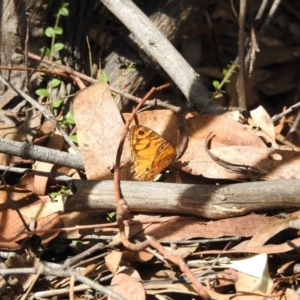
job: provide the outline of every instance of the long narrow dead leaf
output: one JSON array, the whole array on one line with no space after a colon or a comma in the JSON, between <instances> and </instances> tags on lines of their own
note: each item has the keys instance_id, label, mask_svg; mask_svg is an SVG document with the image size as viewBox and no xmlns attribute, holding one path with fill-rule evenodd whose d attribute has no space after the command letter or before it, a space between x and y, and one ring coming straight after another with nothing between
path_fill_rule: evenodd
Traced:
<instances>
[{"instance_id":1,"label":"long narrow dead leaf","mask_svg":"<svg viewBox=\"0 0 300 300\"><path fill-rule=\"evenodd\" d=\"M110 92L108 85L103 83L99 83L83 90L76 95L74 99L74 114L77 126L77 131L79 147L82 154L85 168L88 179L102 180L107 179L112 179L112 175L111 171L113 170L118 146L123 128L123 122L120 114ZM129 147L122 157L121 179L126 179L130 177L129 173L130 165L130 155L129 146L126 142L125 148Z\"/></svg>"}]
</instances>

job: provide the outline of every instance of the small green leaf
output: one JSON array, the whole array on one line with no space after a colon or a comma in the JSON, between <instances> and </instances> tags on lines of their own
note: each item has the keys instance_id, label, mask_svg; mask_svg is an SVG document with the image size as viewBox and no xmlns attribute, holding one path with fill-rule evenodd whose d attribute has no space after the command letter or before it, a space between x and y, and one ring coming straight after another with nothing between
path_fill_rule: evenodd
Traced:
<instances>
[{"instance_id":1,"label":"small green leaf","mask_svg":"<svg viewBox=\"0 0 300 300\"><path fill-rule=\"evenodd\" d=\"M76 240L72 240L71 245L74 247L78 248L82 248L84 245L82 241Z\"/></svg>"},{"instance_id":2,"label":"small green leaf","mask_svg":"<svg viewBox=\"0 0 300 300\"><path fill-rule=\"evenodd\" d=\"M222 93L217 93L214 98L216 99L222 97L223 97Z\"/></svg>"},{"instance_id":3,"label":"small green leaf","mask_svg":"<svg viewBox=\"0 0 300 300\"><path fill-rule=\"evenodd\" d=\"M59 51L63 49L64 48L64 44L62 43L55 43L53 48L55 52L56 51Z\"/></svg>"},{"instance_id":4,"label":"small green leaf","mask_svg":"<svg viewBox=\"0 0 300 300\"><path fill-rule=\"evenodd\" d=\"M56 198L59 194L59 192L54 191L56 192L52 192L51 191L50 196L52 199Z\"/></svg>"},{"instance_id":5,"label":"small green leaf","mask_svg":"<svg viewBox=\"0 0 300 300\"><path fill-rule=\"evenodd\" d=\"M35 91L36 94L40 96L47 97L50 95L50 94L47 89L39 89Z\"/></svg>"},{"instance_id":6,"label":"small green leaf","mask_svg":"<svg viewBox=\"0 0 300 300\"><path fill-rule=\"evenodd\" d=\"M100 82L105 82L103 83L109 82L109 77L104 71L100 70L99 73Z\"/></svg>"},{"instance_id":7,"label":"small green leaf","mask_svg":"<svg viewBox=\"0 0 300 300\"><path fill-rule=\"evenodd\" d=\"M57 78L53 78L50 83L50 86L53 88L58 86L61 82L61 80Z\"/></svg>"},{"instance_id":8,"label":"small green leaf","mask_svg":"<svg viewBox=\"0 0 300 300\"><path fill-rule=\"evenodd\" d=\"M63 32L63 28L61 27L55 27L54 30L55 34L61 35Z\"/></svg>"},{"instance_id":9,"label":"small green leaf","mask_svg":"<svg viewBox=\"0 0 300 300\"><path fill-rule=\"evenodd\" d=\"M59 123L62 128L66 128L68 124L66 124L68 123L64 121L60 121Z\"/></svg>"},{"instance_id":10,"label":"small green leaf","mask_svg":"<svg viewBox=\"0 0 300 300\"><path fill-rule=\"evenodd\" d=\"M52 38L55 34L55 29L52 27L47 27L45 30L45 35L50 38Z\"/></svg>"},{"instance_id":11,"label":"small green leaf","mask_svg":"<svg viewBox=\"0 0 300 300\"><path fill-rule=\"evenodd\" d=\"M69 11L67 7L61 7L59 10L59 14L66 17L67 16L69 16Z\"/></svg>"},{"instance_id":12,"label":"small green leaf","mask_svg":"<svg viewBox=\"0 0 300 300\"><path fill-rule=\"evenodd\" d=\"M61 193L62 194L67 195L71 195L72 194L70 189L66 187L62 187L60 191Z\"/></svg>"},{"instance_id":13,"label":"small green leaf","mask_svg":"<svg viewBox=\"0 0 300 300\"><path fill-rule=\"evenodd\" d=\"M72 135L71 137L70 135L71 140L75 143L78 144L78 142L77 135Z\"/></svg>"},{"instance_id":14,"label":"small green leaf","mask_svg":"<svg viewBox=\"0 0 300 300\"><path fill-rule=\"evenodd\" d=\"M111 212L107 214L110 220L111 220L115 219L116 215L116 213L115 212Z\"/></svg>"},{"instance_id":15,"label":"small green leaf","mask_svg":"<svg viewBox=\"0 0 300 300\"><path fill-rule=\"evenodd\" d=\"M69 111L66 115L67 116L65 116L68 123L71 124L75 124L75 120L73 112Z\"/></svg>"},{"instance_id":16,"label":"small green leaf","mask_svg":"<svg viewBox=\"0 0 300 300\"><path fill-rule=\"evenodd\" d=\"M224 69L222 72L225 77L228 73L228 70Z\"/></svg>"},{"instance_id":17,"label":"small green leaf","mask_svg":"<svg viewBox=\"0 0 300 300\"><path fill-rule=\"evenodd\" d=\"M68 123L65 118L64 116L60 116L58 120L61 127L64 128L68 125Z\"/></svg>"},{"instance_id":18,"label":"small green leaf","mask_svg":"<svg viewBox=\"0 0 300 300\"><path fill-rule=\"evenodd\" d=\"M52 104L53 109L54 108L58 108L61 107L64 102L63 99L57 99L59 100L55 100Z\"/></svg>"},{"instance_id":19,"label":"small green leaf","mask_svg":"<svg viewBox=\"0 0 300 300\"><path fill-rule=\"evenodd\" d=\"M46 47L42 47L40 50L42 56L50 57L51 51L50 49Z\"/></svg>"},{"instance_id":20,"label":"small green leaf","mask_svg":"<svg viewBox=\"0 0 300 300\"><path fill-rule=\"evenodd\" d=\"M214 86L216 90L218 90L220 86L220 82L218 81L213 81L213 86Z\"/></svg>"}]
</instances>

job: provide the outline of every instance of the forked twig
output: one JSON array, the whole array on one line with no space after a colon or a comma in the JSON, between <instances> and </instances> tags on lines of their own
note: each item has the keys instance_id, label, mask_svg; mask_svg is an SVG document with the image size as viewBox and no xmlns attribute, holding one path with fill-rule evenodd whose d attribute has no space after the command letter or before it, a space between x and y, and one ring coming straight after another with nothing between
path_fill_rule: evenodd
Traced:
<instances>
[{"instance_id":1,"label":"forked twig","mask_svg":"<svg viewBox=\"0 0 300 300\"><path fill-rule=\"evenodd\" d=\"M92 84L100 82L98 80L81 73L75 70L68 66L64 65L57 64L54 62L33 53L29 52L28 53L28 57L37 61L39 61L44 64L51 67L51 70L59 70L68 74L71 75L75 76L87 82ZM165 102L158 99L152 99L145 102L144 103L145 105L153 107L154 106L158 106L162 107L167 108L177 113L181 111L181 109L175 106ZM109 87L111 91L116 93L137 103L141 103L142 99L138 97L136 97L130 94L116 88L109 86ZM17 48L18 52L22 53L24 52L18 49ZM60 74L57 75L60 76Z\"/></svg>"},{"instance_id":2,"label":"forked twig","mask_svg":"<svg viewBox=\"0 0 300 300\"><path fill-rule=\"evenodd\" d=\"M120 164L121 156L127 132L132 121L135 115L140 108L145 102L148 98L153 92L158 90L169 86L169 84L163 86L159 88L152 88L137 106L126 123L121 137L117 153L116 158L114 173L114 190L116 209L116 218L118 225L120 233L120 237L123 245L127 248L133 251L138 251L146 248L151 246L155 249L168 260L172 262L178 266L182 272L186 275L193 285L198 294L205 300L212 299L196 278L193 274L190 269L184 261L184 260L171 254L153 238L149 237L144 241L140 243L136 244L130 242L126 236L125 231L124 220L130 218L130 212L127 204L125 199L123 198L120 185Z\"/></svg>"}]
</instances>

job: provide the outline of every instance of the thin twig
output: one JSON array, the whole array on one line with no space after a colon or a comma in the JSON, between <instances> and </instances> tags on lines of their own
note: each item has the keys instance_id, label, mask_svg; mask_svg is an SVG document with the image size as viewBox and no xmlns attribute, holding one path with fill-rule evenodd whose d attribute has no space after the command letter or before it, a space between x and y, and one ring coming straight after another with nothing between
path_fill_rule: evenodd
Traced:
<instances>
[{"instance_id":1,"label":"thin twig","mask_svg":"<svg viewBox=\"0 0 300 300\"><path fill-rule=\"evenodd\" d=\"M0 165L0 170L8 172L11 172L23 174L28 174L33 175L42 176L54 179L58 181L67 181L72 180L72 178L62 173L54 172L45 172L27 168L23 168L7 166Z\"/></svg>"},{"instance_id":2,"label":"thin twig","mask_svg":"<svg viewBox=\"0 0 300 300\"><path fill-rule=\"evenodd\" d=\"M129 300L125 298L113 291L111 288L105 287L94 281L78 273L73 271L72 274L75 275L76 279L81 282L88 285L92 288L112 298L116 300Z\"/></svg>"},{"instance_id":3,"label":"thin twig","mask_svg":"<svg viewBox=\"0 0 300 300\"><path fill-rule=\"evenodd\" d=\"M280 5L280 0L275 0L277 1L274 1L268 15L268 19L264 22L264 25L260 27L257 33L257 43L259 43L261 38L263 35L266 28L278 7L279 3ZM257 13L255 19L256 22L260 21L267 7L269 0L263 0ZM250 48L247 53L245 57L245 66L249 65L250 56L251 52L251 48ZM245 42L245 48L247 48L249 44L250 40L248 38ZM239 56L238 54L234 61L237 64L239 60ZM230 79L230 75L229 77L226 79ZM229 74L232 75L232 74L233 73Z\"/></svg>"},{"instance_id":4,"label":"thin twig","mask_svg":"<svg viewBox=\"0 0 300 300\"><path fill-rule=\"evenodd\" d=\"M24 54L25 62L25 80L24 87L25 85L25 90L28 91L29 78L28 73L28 56L29 38L29 34L30 30L31 22L30 23L31 14L30 12L26 12L26 30L25 47L25 56Z\"/></svg>"},{"instance_id":5,"label":"thin twig","mask_svg":"<svg viewBox=\"0 0 300 300\"><path fill-rule=\"evenodd\" d=\"M126 299L115 292L110 288L102 285L72 270L68 271L62 270L61 268L57 269L51 268L46 266L42 264L39 265L44 267L41 271L41 274L46 276L69 277L73 274L76 278L79 281L89 286L93 289L102 293L114 299L121 300L128 300ZM3 275L20 274L36 274L40 271L38 270L40 269L32 267L34 268L19 268L1 269L0 267L0 275L5 276Z\"/></svg>"},{"instance_id":6,"label":"thin twig","mask_svg":"<svg viewBox=\"0 0 300 300\"><path fill-rule=\"evenodd\" d=\"M92 84L95 83L99 83L99 81L98 80L81 73L75 70L68 66L56 64L56 63L37 55L30 52L28 54L29 58L39 61L51 67L51 70L55 69L77 77L83 80ZM181 109L173 105L166 103L165 102L158 99L152 99L148 100L144 103L145 105L153 107L154 106L158 106L170 109L176 113ZM130 94L116 88L109 86L109 87L111 91L121 95L121 96L129 99L137 103L141 103L142 99L138 97L136 97Z\"/></svg>"},{"instance_id":7,"label":"thin twig","mask_svg":"<svg viewBox=\"0 0 300 300\"><path fill-rule=\"evenodd\" d=\"M260 28L259 32L258 33L258 40L259 42L261 38L270 22L274 15L277 9L281 2L281 0L275 0L272 5L270 9L267 17Z\"/></svg>"},{"instance_id":8,"label":"thin twig","mask_svg":"<svg viewBox=\"0 0 300 300\"><path fill-rule=\"evenodd\" d=\"M247 4L247 0L240 0L240 6L238 22L239 27L238 40L238 45L239 67L239 74L237 84L238 97L239 107L245 108L246 110L247 106L246 94L245 71L245 60L244 62L245 54L245 40L244 33L245 21Z\"/></svg>"},{"instance_id":9,"label":"thin twig","mask_svg":"<svg viewBox=\"0 0 300 300\"><path fill-rule=\"evenodd\" d=\"M300 121L300 111L299 109L295 119L294 120L294 121L291 127L290 128L289 133L296 131L299 125Z\"/></svg>"},{"instance_id":10,"label":"thin twig","mask_svg":"<svg viewBox=\"0 0 300 300\"><path fill-rule=\"evenodd\" d=\"M81 261L86 257L89 256L95 252L100 250L103 249L104 245L103 243L97 243L97 244L86 250L82 252L77 255L67 259L61 267L64 270L66 270L72 267L75 268L75 264L76 264Z\"/></svg>"},{"instance_id":11,"label":"thin twig","mask_svg":"<svg viewBox=\"0 0 300 300\"><path fill-rule=\"evenodd\" d=\"M274 1L270 9L267 17L262 24L257 32L256 38L257 46L260 41L270 21L273 17L275 12L277 9L279 5L281 0L277 0L275 1ZM255 19L256 23L258 23L261 19L267 7L267 5L269 1L267 0L263 0L257 13ZM248 66L251 58L251 48L250 48L247 53L245 60L245 65ZM245 46L248 47L249 41L248 39Z\"/></svg>"},{"instance_id":12,"label":"thin twig","mask_svg":"<svg viewBox=\"0 0 300 300\"><path fill-rule=\"evenodd\" d=\"M33 68L29 67L25 68L26 67L12 66L0 66L0 70L10 70L25 71L26 73L26 70L30 71L33 73L38 72L42 73L46 73L57 76L63 77L67 79L70 79L70 76L64 72L59 69L55 69L37 68Z\"/></svg>"},{"instance_id":13,"label":"thin twig","mask_svg":"<svg viewBox=\"0 0 300 300\"><path fill-rule=\"evenodd\" d=\"M112 222L114 223L97 224L87 225L77 225L73 227L68 227L51 229L39 230L34 230L30 233L39 235L46 232L55 232L60 231L65 232L84 229L91 229L108 228L106 227L112 228L118 226L117 222ZM192 217L173 216L174 217L170 216L171 217L148 218L144 220L124 220L124 225L128 226L133 225L149 224L158 223L177 221L183 220L191 218ZM112 245L115 246L116 244Z\"/></svg>"},{"instance_id":14,"label":"thin twig","mask_svg":"<svg viewBox=\"0 0 300 300\"><path fill-rule=\"evenodd\" d=\"M299 102L295 104L290 107L281 113L279 114L277 114L272 117L272 121L275 122L276 122L282 118L284 116L292 112L298 108L300 107L300 102Z\"/></svg>"},{"instance_id":15,"label":"thin twig","mask_svg":"<svg viewBox=\"0 0 300 300\"><path fill-rule=\"evenodd\" d=\"M249 64L249 77L250 77L253 71L254 62L256 58L256 53L260 51L259 47L257 42L255 29L254 26L251 26L250 32L251 40L250 61Z\"/></svg>"},{"instance_id":16,"label":"thin twig","mask_svg":"<svg viewBox=\"0 0 300 300\"><path fill-rule=\"evenodd\" d=\"M38 292L37 292L32 295L36 298L33 299L42 299L49 298L56 296L67 295L69 292L69 288L63 288L61 289L57 289ZM75 287L74 286L74 291L77 292L85 291L89 289L91 287L88 285L82 284Z\"/></svg>"},{"instance_id":17,"label":"thin twig","mask_svg":"<svg viewBox=\"0 0 300 300\"><path fill-rule=\"evenodd\" d=\"M91 50L88 36L86 36L86 40L88 49L89 62L90 70L90 75L92 78L93 73L92 75L93 72L92 63L93 60L92 59L92 54Z\"/></svg>"}]
</instances>

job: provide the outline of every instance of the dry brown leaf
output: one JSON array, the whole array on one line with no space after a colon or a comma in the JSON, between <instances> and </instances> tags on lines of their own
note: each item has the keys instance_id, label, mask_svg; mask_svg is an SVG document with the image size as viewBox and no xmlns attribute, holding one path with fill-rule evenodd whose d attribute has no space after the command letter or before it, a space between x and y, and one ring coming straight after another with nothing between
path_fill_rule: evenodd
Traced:
<instances>
[{"instance_id":1,"label":"dry brown leaf","mask_svg":"<svg viewBox=\"0 0 300 300\"><path fill-rule=\"evenodd\" d=\"M65 213L61 216L62 221L64 225L64 228L88 225L99 224L106 224L108 223L104 215L102 215L96 212L95 213L80 211L73 211L75 212ZM94 235L94 236L102 234L104 230L98 230L95 233L95 228L85 229L75 229L61 232L60 235L61 238L70 239L76 239L81 238L87 235ZM113 232L112 228L108 229ZM110 233L105 233L108 234Z\"/></svg>"},{"instance_id":2,"label":"dry brown leaf","mask_svg":"<svg viewBox=\"0 0 300 300\"><path fill-rule=\"evenodd\" d=\"M267 172L260 176L260 179L268 180L285 179L293 179L300 178L300 152L287 150L282 150L271 148L260 148L249 146L233 146L219 147L219 145L213 141L211 152L226 162L235 163L242 165L252 166ZM237 179L245 178L247 175L243 175L238 173L234 173L219 165L211 160L214 164L207 162L203 162L203 175L208 178Z\"/></svg>"},{"instance_id":3,"label":"dry brown leaf","mask_svg":"<svg viewBox=\"0 0 300 300\"><path fill-rule=\"evenodd\" d=\"M255 287L261 282L261 278L260 278L246 274L242 272L238 272L238 279L235 286L238 294L239 291L244 291L241 293L240 297L239 295L233 298L235 299L240 300L246 300L244 299L251 300L261 300L263 296L259 295L244 295L244 293L243 292L252 292Z\"/></svg>"},{"instance_id":4,"label":"dry brown leaf","mask_svg":"<svg viewBox=\"0 0 300 300\"><path fill-rule=\"evenodd\" d=\"M164 247L168 252L169 253L177 257L182 258L182 259L187 257L196 251L196 250L199 246L199 243L192 243L194 244L182 245L178 245L175 247L164 246Z\"/></svg>"},{"instance_id":5,"label":"dry brown leaf","mask_svg":"<svg viewBox=\"0 0 300 300\"><path fill-rule=\"evenodd\" d=\"M286 300L299 300L299 294L295 291L290 288L287 288L285 292L285 294Z\"/></svg>"},{"instance_id":6,"label":"dry brown leaf","mask_svg":"<svg viewBox=\"0 0 300 300\"><path fill-rule=\"evenodd\" d=\"M105 262L107 267L111 273L115 275L119 267L122 256L122 252L114 250L109 253L109 254L105 256Z\"/></svg>"},{"instance_id":7,"label":"dry brown leaf","mask_svg":"<svg viewBox=\"0 0 300 300\"><path fill-rule=\"evenodd\" d=\"M1 241L1 249L11 249L12 246L15 250L15 242L20 240L29 236L27 231L20 219L20 218L14 210L9 209L4 213L2 213L1 218L1 226L2 230L0 235ZM49 241L55 237L59 234L59 229L61 226L61 222L59 214L52 214L52 215L39 219L37 222L36 230L44 230L58 228L58 231L54 232L47 232L39 234L40 238L41 238L43 243L45 243ZM30 223L31 219L24 216L24 220L28 225Z\"/></svg>"},{"instance_id":8,"label":"dry brown leaf","mask_svg":"<svg viewBox=\"0 0 300 300\"><path fill-rule=\"evenodd\" d=\"M255 148L266 148L265 144L259 139L254 131L247 127L230 119L220 116L205 115L187 120L186 124L186 128L189 138L190 136L188 147L186 151L180 160L183 164L186 163L187 167L191 170L191 174L196 175L202 175L205 177L233 179L241 178L240 174L229 172L225 169L221 167L209 157L205 150L204 145L206 138L211 131L215 136L212 142L212 150L214 150L216 144L226 146L232 146L236 145L243 146L251 146ZM238 164L240 162L234 162Z\"/></svg>"},{"instance_id":9,"label":"dry brown leaf","mask_svg":"<svg viewBox=\"0 0 300 300\"><path fill-rule=\"evenodd\" d=\"M261 228L261 230L256 233L249 242L247 246L247 247L260 246L264 245L268 240L280 232L286 229L290 228L290 221L297 220L297 218L295 217L289 217L287 218L274 220L274 221Z\"/></svg>"},{"instance_id":10,"label":"dry brown leaf","mask_svg":"<svg viewBox=\"0 0 300 300\"><path fill-rule=\"evenodd\" d=\"M118 109L111 95L109 88L107 84L96 84L79 92L74 99L74 114L76 121L79 147L82 154L88 180L97 180L112 179L112 175L111 171L114 166L117 150L124 124ZM129 144L125 143L125 149L122 156L122 167L120 177L124 179L130 178L129 172L130 166L129 162L130 158Z\"/></svg>"},{"instance_id":11,"label":"dry brown leaf","mask_svg":"<svg viewBox=\"0 0 300 300\"><path fill-rule=\"evenodd\" d=\"M259 131L259 135L263 136L268 143L270 142L274 148L278 148L275 138L276 134L275 133L275 129L274 124L271 118L265 109L261 106L260 106L255 109L256 110L249 111L255 126L261 128L261 131Z\"/></svg>"},{"instance_id":12,"label":"dry brown leaf","mask_svg":"<svg viewBox=\"0 0 300 300\"><path fill-rule=\"evenodd\" d=\"M220 272L217 274L218 284L216 287L220 287L224 286L233 285L238 279L238 273L236 270L232 269L225 269L225 270Z\"/></svg>"},{"instance_id":13,"label":"dry brown leaf","mask_svg":"<svg viewBox=\"0 0 300 300\"><path fill-rule=\"evenodd\" d=\"M38 195L42 196L45 195L48 181L49 179L48 177L35 175L34 177L33 184L33 192ZM48 148L58 150L62 150L64 145L64 140L57 128L55 132L49 141L47 145ZM38 171L51 172L52 169L54 165L55 164L38 161L36 161L35 164L35 169Z\"/></svg>"},{"instance_id":14,"label":"dry brown leaf","mask_svg":"<svg viewBox=\"0 0 300 300\"><path fill-rule=\"evenodd\" d=\"M235 236L248 237L252 236L268 224L273 222L278 218L254 214L245 216L214 221L205 222L198 219L191 218L177 222L157 223L149 226L145 229L144 234L152 236L158 240L166 240L175 241L186 240L194 238L218 238L224 236Z\"/></svg>"},{"instance_id":15,"label":"dry brown leaf","mask_svg":"<svg viewBox=\"0 0 300 300\"><path fill-rule=\"evenodd\" d=\"M126 266L121 266L118 271L116 275L113 278L111 282L111 286L114 292L115 292L121 295L126 299L136 300L134 299L141 300L146 299L146 296L144 288L140 281L140 277L137 271L130 266ZM108 296L108 300L112 300L112 298Z\"/></svg>"},{"instance_id":16,"label":"dry brown leaf","mask_svg":"<svg viewBox=\"0 0 300 300\"><path fill-rule=\"evenodd\" d=\"M33 219L38 220L42 218L44 218L56 213L60 213L64 211L63 197L62 196L58 196L54 199L53 200L48 196L44 196L39 198L33 205L29 205L22 208L22 215Z\"/></svg>"},{"instance_id":17,"label":"dry brown leaf","mask_svg":"<svg viewBox=\"0 0 300 300\"><path fill-rule=\"evenodd\" d=\"M51 121L47 120L45 120L42 124L38 131L34 140L34 145L40 145L47 139L48 139L55 130L55 126Z\"/></svg>"},{"instance_id":18,"label":"dry brown leaf","mask_svg":"<svg viewBox=\"0 0 300 300\"><path fill-rule=\"evenodd\" d=\"M122 259L123 261L132 262L139 262L143 263L148 261L152 259L154 255L146 251L140 250L142 251L124 251L122 254Z\"/></svg>"},{"instance_id":19,"label":"dry brown leaf","mask_svg":"<svg viewBox=\"0 0 300 300\"><path fill-rule=\"evenodd\" d=\"M14 201L18 198L17 204L24 219L26 224L30 224L31 219L36 220L37 224L35 230L44 230L56 228L61 228L61 220L57 212L58 208L53 208L54 204L41 198L33 203L27 199L32 194L27 191L23 191L18 189L13 189L11 196ZM0 213L0 218L1 230L0 234L1 246L0 244L1 249L16 249L16 242L24 238L28 237L27 231L22 222L14 207L11 210L11 204L6 200L6 192L1 192L3 197L0 197L3 203ZM39 234L39 235L44 243L54 238L59 233L59 229L57 232L47 232ZM61 203L59 207L63 207ZM41 208L45 206L45 210Z\"/></svg>"},{"instance_id":20,"label":"dry brown leaf","mask_svg":"<svg viewBox=\"0 0 300 300\"><path fill-rule=\"evenodd\" d=\"M148 127L155 131L159 134L167 141L171 143L175 146L180 142L180 138L178 130L178 120L176 114L169 110L153 110L149 111L144 111L137 114L138 124ZM124 119L127 120L130 114L123 114Z\"/></svg>"}]
</instances>

